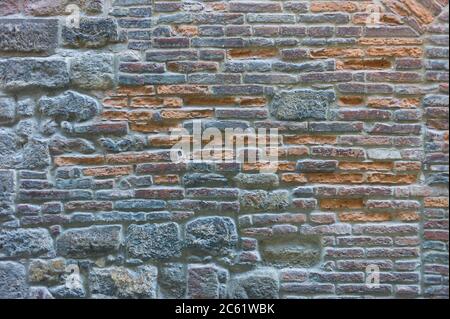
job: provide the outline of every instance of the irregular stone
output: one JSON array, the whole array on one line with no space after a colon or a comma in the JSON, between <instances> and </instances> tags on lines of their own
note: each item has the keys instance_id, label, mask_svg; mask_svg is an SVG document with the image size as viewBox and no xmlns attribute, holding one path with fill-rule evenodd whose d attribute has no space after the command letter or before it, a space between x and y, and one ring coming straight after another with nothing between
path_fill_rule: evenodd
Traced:
<instances>
[{"instance_id":1,"label":"irregular stone","mask_svg":"<svg viewBox=\"0 0 450 319\"><path fill-rule=\"evenodd\" d=\"M30 257L52 257L55 253L53 246L53 241L47 229L39 228L37 229L26 229L4 230L0 230L0 256L9 257L21 257L25 258Z\"/></svg>"},{"instance_id":2,"label":"irregular stone","mask_svg":"<svg viewBox=\"0 0 450 319\"><path fill-rule=\"evenodd\" d=\"M187 288L187 294L188 298L193 299L217 299L221 297L220 291L221 285L220 280L220 269L213 265L201 265L194 264L188 265Z\"/></svg>"},{"instance_id":3,"label":"irregular stone","mask_svg":"<svg viewBox=\"0 0 450 319\"><path fill-rule=\"evenodd\" d=\"M34 120L30 119L24 119L26 120L22 120L17 124L16 129L16 133L21 140L21 142L25 143L32 139L33 134L37 131L37 125Z\"/></svg>"},{"instance_id":4,"label":"irregular stone","mask_svg":"<svg viewBox=\"0 0 450 319\"><path fill-rule=\"evenodd\" d=\"M15 181L15 172L11 170L0 170L0 193L14 193L16 184Z\"/></svg>"},{"instance_id":5,"label":"irregular stone","mask_svg":"<svg viewBox=\"0 0 450 319\"><path fill-rule=\"evenodd\" d=\"M69 279L66 284L50 288L50 291L53 296L57 298L61 298L65 299L70 298L82 298L86 297L86 292L84 288L83 283L80 276L75 274L73 279Z\"/></svg>"},{"instance_id":6,"label":"irregular stone","mask_svg":"<svg viewBox=\"0 0 450 319\"><path fill-rule=\"evenodd\" d=\"M13 14L16 14L20 12L20 8L19 4L21 4L16 0L2 0L0 3L0 16L5 16Z\"/></svg>"},{"instance_id":7,"label":"irregular stone","mask_svg":"<svg viewBox=\"0 0 450 319\"><path fill-rule=\"evenodd\" d=\"M239 188L256 189L271 189L279 186L279 180L278 175L274 174L246 174L240 173L234 178Z\"/></svg>"},{"instance_id":8,"label":"irregular stone","mask_svg":"<svg viewBox=\"0 0 450 319\"><path fill-rule=\"evenodd\" d=\"M10 124L14 122L15 121L16 113L16 103L14 99L5 97L0 97L0 124Z\"/></svg>"},{"instance_id":9,"label":"irregular stone","mask_svg":"<svg viewBox=\"0 0 450 319\"><path fill-rule=\"evenodd\" d=\"M241 208L251 210L259 210L278 211L283 210L288 208L290 204L289 192L281 190L279 191L269 192L262 190L257 190L253 191L245 191L241 192L240 197Z\"/></svg>"},{"instance_id":10,"label":"irregular stone","mask_svg":"<svg viewBox=\"0 0 450 319\"><path fill-rule=\"evenodd\" d=\"M17 106L17 114L20 116L26 117L29 116L33 116L36 108L36 104L34 100L29 98L27 99L26 99L18 101Z\"/></svg>"},{"instance_id":11,"label":"irregular stone","mask_svg":"<svg viewBox=\"0 0 450 319\"><path fill-rule=\"evenodd\" d=\"M0 22L0 52L40 53L48 55L53 53L58 44L58 20L54 19L2 19Z\"/></svg>"},{"instance_id":12,"label":"irregular stone","mask_svg":"<svg viewBox=\"0 0 450 319\"><path fill-rule=\"evenodd\" d=\"M126 248L129 255L134 258L149 259L159 260L162 259L167 259L180 256L181 254L182 243L180 237L180 233L178 225L175 223L166 223L164 224L129 225L128 230L128 234L126 242Z\"/></svg>"},{"instance_id":13,"label":"irregular stone","mask_svg":"<svg viewBox=\"0 0 450 319\"><path fill-rule=\"evenodd\" d=\"M157 268L153 266L146 266L138 266L135 271L122 267L100 268L93 268L89 275L89 280L90 290L92 294L100 294L107 297L128 298L156 298L157 278Z\"/></svg>"},{"instance_id":14,"label":"irregular stone","mask_svg":"<svg viewBox=\"0 0 450 319\"><path fill-rule=\"evenodd\" d=\"M9 261L0 261L0 299L23 299L27 297L28 293L28 287L26 281L26 271L24 266L18 263Z\"/></svg>"},{"instance_id":15,"label":"irregular stone","mask_svg":"<svg viewBox=\"0 0 450 319\"><path fill-rule=\"evenodd\" d=\"M21 91L34 88L49 89L63 88L69 84L69 75L66 62L61 59L25 58L21 59L17 58L0 60L0 88L1 88L11 91Z\"/></svg>"},{"instance_id":16,"label":"irregular stone","mask_svg":"<svg viewBox=\"0 0 450 319\"><path fill-rule=\"evenodd\" d=\"M80 28L70 28L66 26L63 26L62 37L64 45L77 48L97 48L102 47L110 43L116 43L122 40L118 30L118 26L114 19L106 18L87 18L85 17L80 20Z\"/></svg>"},{"instance_id":17,"label":"irregular stone","mask_svg":"<svg viewBox=\"0 0 450 319\"><path fill-rule=\"evenodd\" d=\"M175 299L181 299L185 298L186 290L186 269L185 265L176 263L173 263L165 265L160 268L159 278L159 282L164 298Z\"/></svg>"},{"instance_id":18,"label":"irregular stone","mask_svg":"<svg viewBox=\"0 0 450 319\"><path fill-rule=\"evenodd\" d=\"M231 279L229 283L229 297L233 299L278 299L279 283L277 274L272 268L260 268L260 269L243 274Z\"/></svg>"},{"instance_id":19,"label":"irregular stone","mask_svg":"<svg viewBox=\"0 0 450 319\"><path fill-rule=\"evenodd\" d=\"M81 10L83 12L90 14L97 14L102 12L104 4L104 0L25 0L23 5L24 11L27 15L40 16L57 16L66 15L66 7L70 4L74 4L78 6Z\"/></svg>"},{"instance_id":20,"label":"irregular stone","mask_svg":"<svg viewBox=\"0 0 450 319\"><path fill-rule=\"evenodd\" d=\"M88 53L76 57L71 60L70 67L70 75L72 84L80 88L90 90L103 89L107 89L112 87L114 83L114 60L112 54L94 54Z\"/></svg>"},{"instance_id":21,"label":"irregular stone","mask_svg":"<svg viewBox=\"0 0 450 319\"><path fill-rule=\"evenodd\" d=\"M94 99L88 96L72 91L68 91L55 97L43 97L38 101L40 111L45 115L59 121L73 121L80 122L88 120L100 113L101 107L99 103Z\"/></svg>"},{"instance_id":22,"label":"irregular stone","mask_svg":"<svg viewBox=\"0 0 450 319\"><path fill-rule=\"evenodd\" d=\"M47 142L33 138L24 146L22 153L22 160L18 167L24 169L40 169L48 167L50 163L50 155Z\"/></svg>"},{"instance_id":23,"label":"irregular stone","mask_svg":"<svg viewBox=\"0 0 450 319\"><path fill-rule=\"evenodd\" d=\"M62 233L56 240L57 251L59 255L67 257L79 258L83 258L91 256L100 256L115 252L118 250L120 243L121 226L116 225L108 226L93 226L86 228L70 229Z\"/></svg>"},{"instance_id":24,"label":"irregular stone","mask_svg":"<svg viewBox=\"0 0 450 319\"><path fill-rule=\"evenodd\" d=\"M19 141L17 136L9 130L1 129L0 127L0 168L15 168L15 164L17 163L18 159L16 153L19 147Z\"/></svg>"},{"instance_id":25,"label":"irregular stone","mask_svg":"<svg viewBox=\"0 0 450 319\"><path fill-rule=\"evenodd\" d=\"M30 283L35 283L40 284L51 285L60 284L63 279L63 275L66 270L66 264L65 260L61 258L49 260L38 259L32 260L29 265L28 272L28 279Z\"/></svg>"},{"instance_id":26,"label":"irregular stone","mask_svg":"<svg viewBox=\"0 0 450 319\"><path fill-rule=\"evenodd\" d=\"M330 105L335 99L335 95L334 91L295 90L293 91L283 91L276 93L270 105L271 114L279 120L291 120L289 121L312 119L326 119L327 111Z\"/></svg>"},{"instance_id":27,"label":"irregular stone","mask_svg":"<svg viewBox=\"0 0 450 319\"><path fill-rule=\"evenodd\" d=\"M204 187L225 186L228 182L227 178L221 175L217 174L211 174L196 173L192 174L188 174L183 177L183 182L186 187L200 187L200 186Z\"/></svg>"},{"instance_id":28,"label":"irregular stone","mask_svg":"<svg viewBox=\"0 0 450 319\"><path fill-rule=\"evenodd\" d=\"M72 139L68 139L64 137L57 135L52 138L49 142L49 149L52 154L61 154L74 152L78 152L84 154L90 154L96 151L95 145L89 141L80 138Z\"/></svg>"},{"instance_id":29,"label":"irregular stone","mask_svg":"<svg viewBox=\"0 0 450 319\"><path fill-rule=\"evenodd\" d=\"M225 254L227 253L236 246L238 239L235 223L230 217L204 217L193 220L186 225L186 245L192 248L197 249L203 252L215 255L220 254Z\"/></svg>"},{"instance_id":30,"label":"irregular stone","mask_svg":"<svg viewBox=\"0 0 450 319\"><path fill-rule=\"evenodd\" d=\"M263 260L267 261L271 263L290 266L293 265L305 267L312 267L320 261L321 251L319 247L297 245L293 245L292 243L283 245L272 245L265 247L262 252Z\"/></svg>"},{"instance_id":31,"label":"irregular stone","mask_svg":"<svg viewBox=\"0 0 450 319\"><path fill-rule=\"evenodd\" d=\"M49 288L43 287L30 287L28 297L26 298L31 299L41 300L48 299L54 299L54 298L48 289Z\"/></svg>"}]
</instances>

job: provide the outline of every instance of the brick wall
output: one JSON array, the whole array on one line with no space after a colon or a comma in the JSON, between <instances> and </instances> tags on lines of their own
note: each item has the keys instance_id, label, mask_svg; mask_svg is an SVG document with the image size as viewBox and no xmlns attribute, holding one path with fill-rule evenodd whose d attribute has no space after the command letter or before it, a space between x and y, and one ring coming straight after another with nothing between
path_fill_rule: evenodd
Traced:
<instances>
[{"instance_id":1,"label":"brick wall","mask_svg":"<svg viewBox=\"0 0 450 319\"><path fill-rule=\"evenodd\" d=\"M0 298L315 298L319 297L448 298L448 0L382 0L378 1L191 0L0 0ZM171 130L192 127L194 120L202 120L203 128L277 128L282 136L276 173L261 173L261 164L215 161L171 163L170 150L178 141L170 137ZM70 13L65 8L74 3L81 13L80 26L71 25ZM367 285L369 270L378 269L379 285Z\"/></svg>"}]
</instances>

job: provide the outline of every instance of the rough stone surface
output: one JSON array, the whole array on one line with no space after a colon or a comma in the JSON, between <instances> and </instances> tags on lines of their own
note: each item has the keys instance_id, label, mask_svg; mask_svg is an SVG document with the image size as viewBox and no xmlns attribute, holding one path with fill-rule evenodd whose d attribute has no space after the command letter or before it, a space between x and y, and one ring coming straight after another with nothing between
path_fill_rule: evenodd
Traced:
<instances>
[{"instance_id":1,"label":"rough stone surface","mask_svg":"<svg viewBox=\"0 0 450 319\"><path fill-rule=\"evenodd\" d=\"M119 41L120 37L117 24L114 19L94 18L86 18L82 17L80 21L80 27L78 28L63 26L62 35L63 43L67 46L81 48L97 48L102 47L110 43L114 43Z\"/></svg>"},{"instance_id":2,"label":"rough stone surface","mask_svg":"<svg viewBox=\"0 0 450 319\"><path fill-rule=\"evenodd\" d=\"M28 294L28 287L26 281L26 271L24 266L18 263L9 261L0 261L0 299L14 299L21 298L19 299L27 298Z\"/></svg>"},{"instance_id":3,"label":"rough stone surface","mask_svg":"<svg viewBox=\"0 0 450 319\"><path fill-rule=\"evenodd\" d=\"M37 229L28 229L6 230L0 230L0 256L9 257L22 257L26 258L33 257L48 257L54 255L53 241L47 229L39 228Z\"/></svg>"},{"instance_id":4,"label":"rough stone surface","mask_svg":"<svg viewBox=\"0 0 450 319\"><path fill-rule=\"evenodd\" d=\"M89 274L90 289L93 294L109 297L126 298L156 298L157 276L157 268L152 266L141 266L133 270L122 267L100 268L94 268Z\"/></svg>"},{"instance_id":5,"label":"rough stone surface","mask_svg":"<svg viewBox=\"0 0 450 319\"><path fill-rule=\"evenodd\" d=\"M331 91L293 90L295 91L281 91L275 95L270 106L272 115L281 120L286 120L290 121L312 119L321 120L326 119L327 112L331 103L335 100L335 93Z\"/></svg>"},{"instance_id":6,"label":"rough stone surface","mask_svg":"<svg viewBox=\"0 0 450 319\"><path fill-rule=\"evenodd\" d=\"M100 256L115 252L118 250L120 243L120 238L121 226L91 226L93 227L74 229L70 229L61 234L57 239L56 244L58 254L68 257L79 258L85 258L86 256L95 255Z\"/></svg>"},{"instance_id":7,"label":"rough stone surface","mask_svg":"<svg viewBox=\"0 0 450 319\"><path fill-rule=\"evenodd\" d=\"M186 242L188 246L210 254L216 254L225 253L236 246L238 238L236 227L232 219L225 217L206 217L194 220L186 225Z\"/></svg>"},{"instance_id":8,"label":"rough stone surface","mask_svg":"<svg viewBox=\"0 0 450 319\"><path fill-rule=\"evenodd\" d=\"M69 75L66 62L64 60L51 58L47 59L35 58L37 59L15 59L0 60L0 88L1 88L11 91L21 91L27 89L41 88L44 89L53 89L62 88L69 84Z\"/></svg>"},{"instance_id":9,"label":"rough stone surface","mask_svg":"<svg viewBox=\"0 0 450 319\"><path fill-rule=\"evenodd\" d=\"M72 0L0 0L0 298L60 299L67 298L171 298L282 298L295 299L344 298L379 299L408 298L427 299L448 298L449 134L448 0L368 1L332 1L234 0L230 1ZM380 285L376 289L366 286L367 271L380 268ZM187 156L174 162L181 146ZM381 20L367 11L382 12Z\"/></svg>"},{"instance_id":10,"label":"rough stone surface","mask_svg":"<svg viewBox=\"0 0 450 319\"><path fill-rule=\"evenodd\" d=\"M165 224L131 225L128 229L128 235L126 244L127 250L131 257L135 258L150 259L157 260L180 256L182 243L181 243L179 226L175 223L167 223Z\"/></svg>"},{"instance_id":11,"label":"rough stone surface","mask_svg":"<svg viewBox=\"0 0 450 319\"><path fill-rule=\"evenodd\" d=\"M235 299L277 299L278 297L279 284L277 274L273 269L267 268L262 268L255 271L247 273L237 276L230 281L229 286L229 297Z\"/></svg>"},{"instance_id":12,"label":"rough stone surface","mask_svg":"<svg viewBox=\"0 0 450 319\"><path fill-rule=\"evenodd\" d=\"M114 64L113 55L109 54L86 54L73 58L70 63L71 83L75 86L84 89L92 90L93 89L107 89L112 87L114 83Z\"/></svg>"},{"instance_id":13,"label":"rough stone surface","mask_svg":"<svg viewBox=\"0 0 450 319\"><path fill-rule=\"evenodd\" d=\"M59 121L63 121L63 120L80 122L88 120L92 118L100 112L100 105L96 100L88 96L83 95L73 91L68 91L60 95L53 97L44 97L39 100L39 110L45 115Z\"/></svg>"},{"instance_id":14,"label":"rough stone surface","mask_svg":"<svg viewBox=\"0 0 450 319\"><path fill-rule=\"evenodd\" d=\"M0 19L0 52L5 52L12 53L16 52L25 53L35 53L49 55L54 52L58 44L58 21L54 19Z\"/></svg>"}]
</instances>

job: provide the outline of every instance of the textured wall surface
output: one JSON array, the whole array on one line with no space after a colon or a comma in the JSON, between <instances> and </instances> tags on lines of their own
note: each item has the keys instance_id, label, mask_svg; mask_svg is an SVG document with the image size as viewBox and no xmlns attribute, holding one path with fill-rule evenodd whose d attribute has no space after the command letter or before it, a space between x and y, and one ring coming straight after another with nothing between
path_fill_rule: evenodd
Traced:
<instances>
[{"instance_id":1,"label":"textured wall surface","mask_svg":"<svg viewBox=\"0 0 450 319\"><path fill-rule=\"evenodd\" d=\"M350 1L238 0L0 0L0 298L289 298L346 297L421 298L448 297L448 0L354 0ZM168 154L176 141L168 136L172 128L191 127L195 119L202 119L203 128L278 128L283 138L279 150L280 165L275 173L260 173L260 164L228 162L172 163ZM367 269L379 269L379 285L367 285ZM75 4L82 15L77 27L77 15L65 11L68 4Z\"/></svg>"}]
</instances>

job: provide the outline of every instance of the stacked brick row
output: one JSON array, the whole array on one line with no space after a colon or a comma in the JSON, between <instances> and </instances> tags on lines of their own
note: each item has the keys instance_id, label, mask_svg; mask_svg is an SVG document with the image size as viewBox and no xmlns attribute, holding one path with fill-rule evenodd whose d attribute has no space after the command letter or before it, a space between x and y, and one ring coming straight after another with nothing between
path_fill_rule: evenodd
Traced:
<instances>
[{"instance_id":1,"label":"stacked brick row","mask_svg":"<svg viewBox=\"0 0 450 319\"><path fill-rule=\"evenodd\" d=\"M388 1L275 1L42 0L0 1L0 298L322 298L389 298L448 297L448 3L444 0ZM173 163L170 157L171 148L179 141L170 137L171 130L185 128L189 133L198 119L203 128L278 129L280 135L278 171L270 173L260 171L267 163L237 163L225 149L223 156L231 160ZM67 24L74 12L65 12L68 4L75 4L81 14L80 27ZM374 268L381 282L376 285L367 284Z\"/></svg>"}]
</instances>

